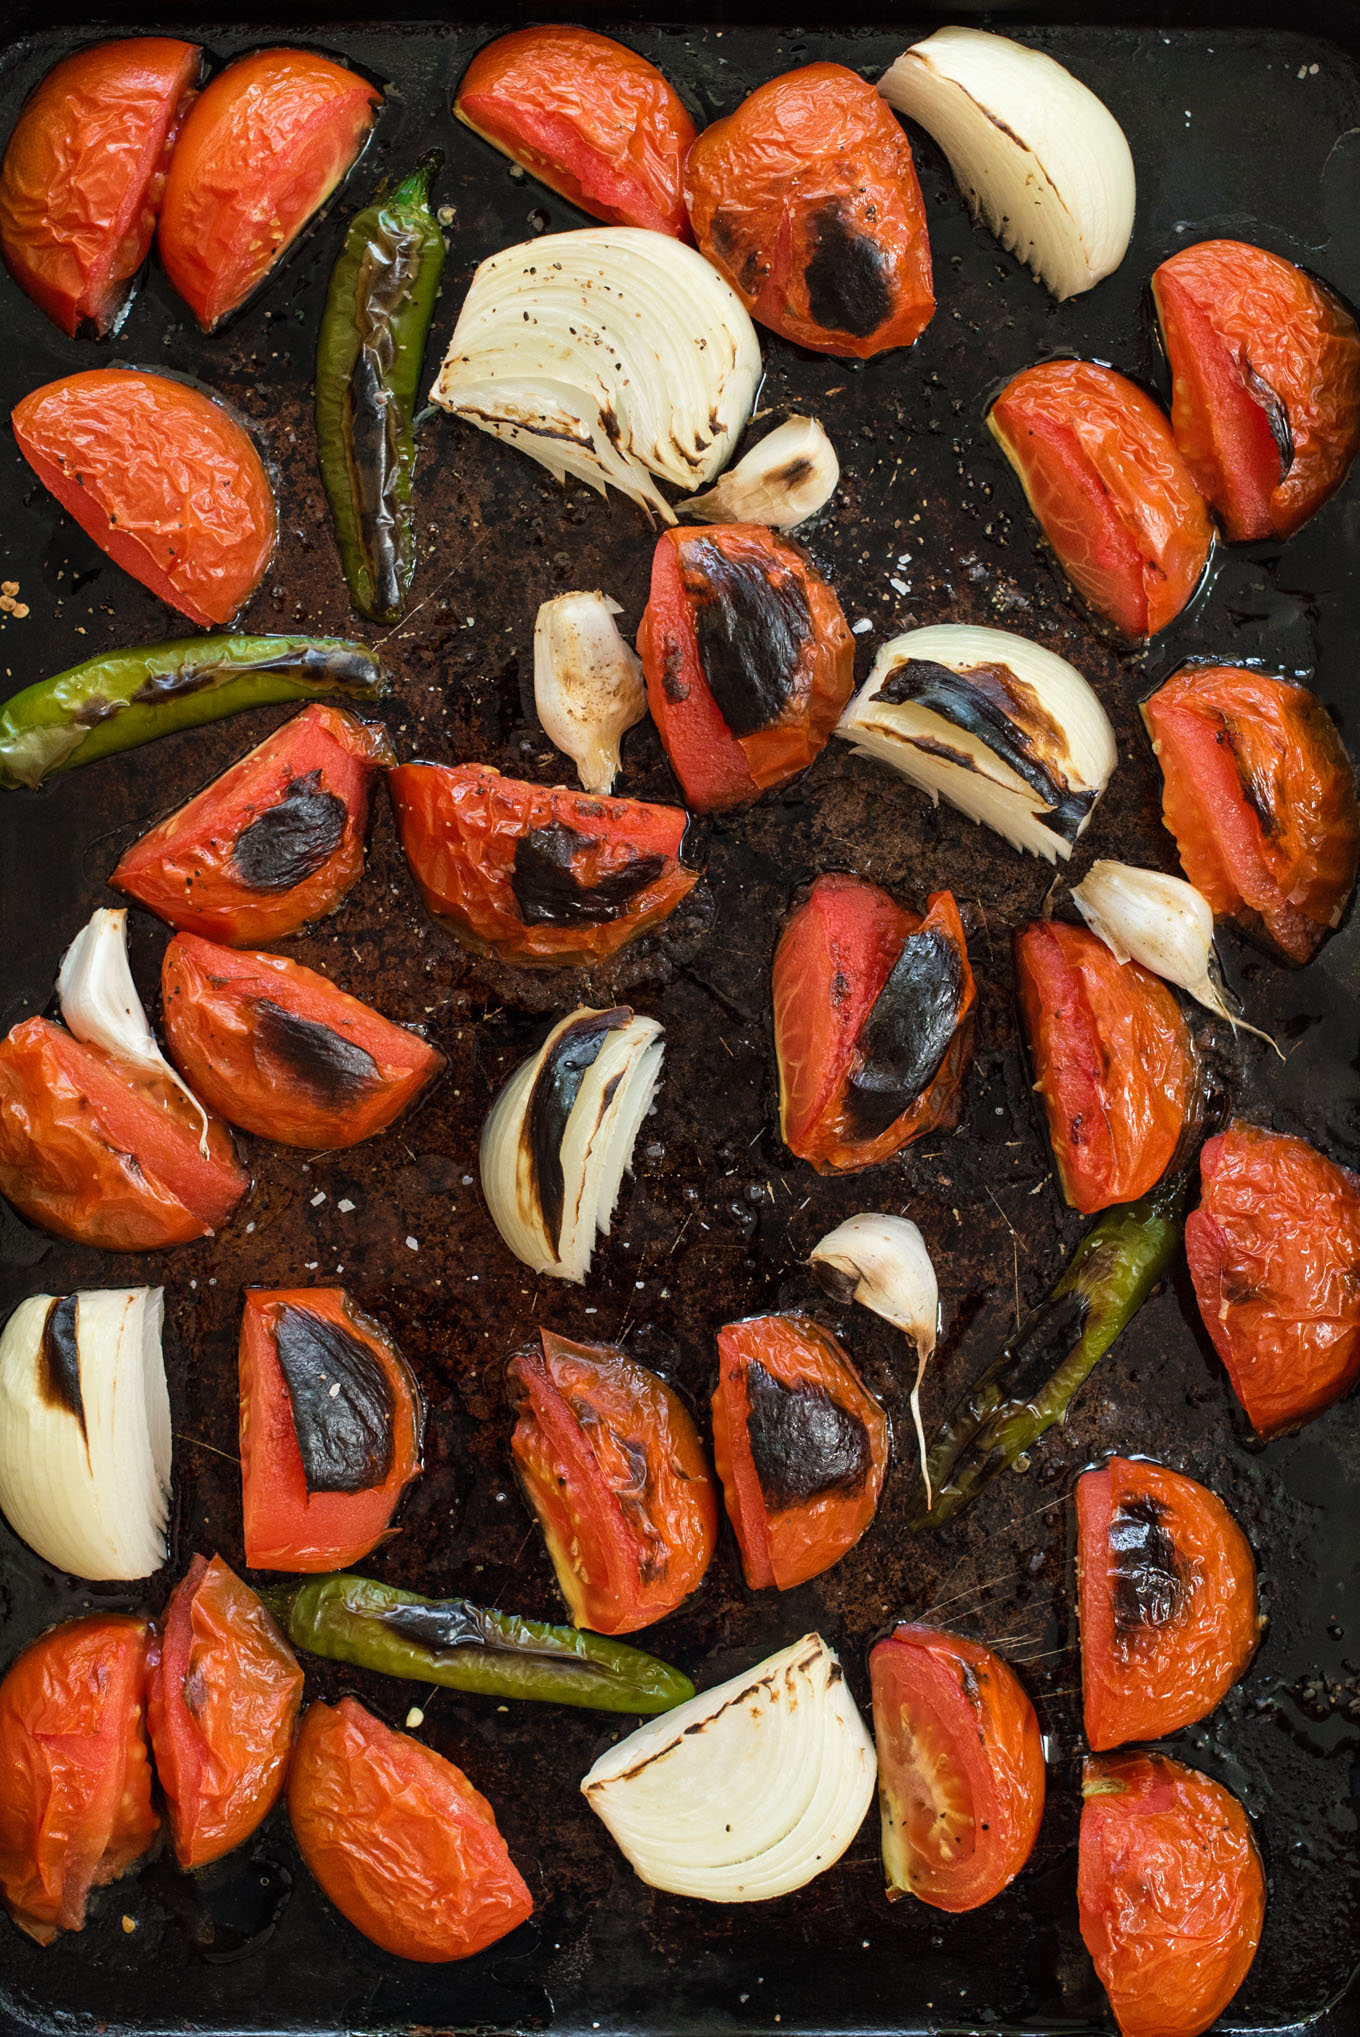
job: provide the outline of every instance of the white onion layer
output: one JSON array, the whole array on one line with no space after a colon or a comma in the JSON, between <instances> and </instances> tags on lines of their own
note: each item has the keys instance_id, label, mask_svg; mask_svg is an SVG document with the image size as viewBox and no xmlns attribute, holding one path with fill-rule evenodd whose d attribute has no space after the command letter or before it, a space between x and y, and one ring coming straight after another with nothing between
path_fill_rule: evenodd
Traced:
<instances>
[{"instance_id":1,"label":"white onion layer","mask_svg":"<svg viewBox=\"0 0 1360 2037\"><path fill-rule=\"evenodd\" d=\"M779 425L723 474L711 490L678 504L687 518L712 523L753 522L781 530L791 530L826 505L839 482L840 470L834 447L819 421L797 414Z\"/></svg>"},{"instance_id":2,"label":"white onion layer","mask_svg":"<svg viewBox=\"0 0 1360 2037\"><path fill-rule=\"evenodd\" d=\"M63 1020L73 1036L143 1071L163 1078L183 1093L200 1117L200 1153L208 1157L208 1118L205 1109L162 1054L133 981L127 951L127 910L122 908L98 908L64 952L57 979L57 992Z\"/></svg>"},{"instance_id":3,"label":"white onion layer","mask_svg":"<svg viewBox=\"0 0 1360 2037\"><path fill-rule=\"evenodd\" d=\"M574 762L584 790L597 795L609 795L621 764L620 745L623 734L646 715L646 693L640 660L620 633L614 620L621 606L600 591L573 591L543 602L538 609L534 633L534 689L536 710L547 737Z\"/></svg>"}]
</instances>

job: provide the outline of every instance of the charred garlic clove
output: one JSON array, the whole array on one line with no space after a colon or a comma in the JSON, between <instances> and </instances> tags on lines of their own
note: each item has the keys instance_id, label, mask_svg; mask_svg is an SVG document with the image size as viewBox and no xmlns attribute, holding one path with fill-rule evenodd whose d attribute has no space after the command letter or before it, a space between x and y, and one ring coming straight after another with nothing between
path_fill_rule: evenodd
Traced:
<instances>
[{"instance_id":1,"label":"charred garlic clove","mask_svg":"<svg viewBox=\"0 0 1360 2037\"><path fill-rule=\"evenodd\" d=\"M881 647L868 678L837 724L835 734L898 770L937 802L941 796L969 817L994 829L1018 848L1052 861L1068 857L1113 771L1118 757L1112 727L1093 689L1073 666L1042 647L1013 633L946 623L907 633Z\"/></svg>"},{"instance_id":2,"label":"charred garlic clove","mask_svg":"<svg viewBox=\"0 0 1360 2037\"><path fill-rule=\"evenodd\" d=\"M640 660L619 632L613 617L621 612L619 604L600 591L567 593L540 604L534 630L534 691L537 714L548 738L575 763L583 789L597 795L609 795L620 766L620 745L623 734L646 715L646 693Z\"/></svg>"},{"instance_id":3,"label":"charred garlic clove","mask_svg":"<svg viewBox=\"0 0 1360 2037\"><path fill-rule=\"evenodd\" d=\"M839 1301L856 1301L902 1331L915 1348L917 1367L910 1399L917 1438L928 1509L932 1501L919 1397L924 1371L936 1345L939 1317L938 1283L930 1255L918 1227L907 1218L865 1212L848 1219L821 1239L810 1254L810 1264L821 1285Z\"/></svg>"},{"instance_id":4,"label":"charred garlic clove","mask_svg":"<svg viewBox=\"0 0 1360 2037\"><path fill-rule=\"evenodd\" d=\"M788 531L824 507L838 485L840 470L834 447L819 421L797 414L775 429L725 472L713 488L678 505L688 519L714 523L753 523Z\"/></svg>"},{"instance_id":5,"label":"charred garlic clove","mask_svg":"<svg viewBox=\"0 0 1360 2037\"><path fill-rule=\"evenodd\" d=\"M200 1116L200 1152L208 1157L208 1117L205 1109L161 1053L133 981L127 953L127 910L122 908L99 908L66 949L59 968L56 987L63 1021L76 1040L97 1047L137 1069L164 1079L182 1092Z\"/></svg>"}]
</instances>

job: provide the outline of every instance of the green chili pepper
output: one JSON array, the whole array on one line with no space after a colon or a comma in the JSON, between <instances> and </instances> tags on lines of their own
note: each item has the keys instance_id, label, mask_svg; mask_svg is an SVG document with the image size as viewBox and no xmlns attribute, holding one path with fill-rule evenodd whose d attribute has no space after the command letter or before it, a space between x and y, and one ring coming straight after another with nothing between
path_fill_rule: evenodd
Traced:
<instances>
[{"instance_id":1,"label":"green chili pepper","mask_svg":"<svg viewBox=\"0 0 1360 2037\"><path fill-rule=\"evenodd\" d=\"M201 636L107 653L19 691L0 710L0 788L37 787L50 775L137 746L173 731L200 726L253 707L335 693L366 703L380 699L388 684L376 655L362 644L344 639L226 634Z\"/></svg>"},{"instance_id":2,"label":"green chili pepper","mask_svg":"<svg viewBox=\"0 0 1360 2037\"><path fill-rule=\"evenodd\" d=\"M413 417L424 349L444 262L444 240L428 201L430 185L442 157L428 154L390 196L383 195L354 218L332 276L320 330L316 370L316 418L320 464L347 583L355 609L369 619L391 624L401 616L416 564L411 500L415 456Z\"/></svg>"},{"instance_id":3,"label":"green chili pepper","mask_svg":"<svg viewBox=\"0 0 1360 2037\"><path fill-rule=\"evenodd\" d=\"M1182 1234L1187 1181L1182 1174L1133 1204L1109 1209L1086 1233L1048 1297L1024 1321L941 1427L926 1460L935 1500L930 1508L919 1508L908 1524L913 1531L947 1522L967 1507L996 1475L1014 1465L1052 1425L1063 1418L1078 1389L1131 1320L1166 1271Z\"/></svg>"},{"instance_id":4,"label":"green chili pepper","mask_svg":"<svg viewBox=\"0 0 1360 2037\"><path fill-rule=\"evenodd\" d=\"M349 1573L311 1579L292 1591L265 1591L262 1596L297 1648L390 1676L501 1698L521 1698L616 1712L653 1714L669 1710L694 1694L692 1682L666 1663L612 1638L482 1608L460 1598L436 1600Z\"/></svg>"}]
</instances>

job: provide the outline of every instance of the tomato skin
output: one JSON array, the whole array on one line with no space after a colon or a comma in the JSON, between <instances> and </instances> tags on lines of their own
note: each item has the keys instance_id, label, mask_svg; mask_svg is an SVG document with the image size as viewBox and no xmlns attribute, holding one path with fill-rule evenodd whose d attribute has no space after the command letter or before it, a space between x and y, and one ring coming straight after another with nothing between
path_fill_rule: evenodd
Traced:
<instances>
[{"instance_id":1,"label":"tomato skin","mask_svg":"<svg viewBox=\"0 0 1360 2037\"><path fill-rule=\"evenodd\" d=\"M651 62L608 37L580 27L536 25L501 36L478 52L461 81L454 103L454 114L476 133L592 217L688 239L688 222L682 190L682 164L695 135L693 122L675 91Z\"/></svg>"},{"instance_id":2,"label":"tomato skin","mask_svg":"<svg viewBox=\"0 0 1360 2037\"><path fill-rule=\"evenodd\" d=\"M749 1588L787 1590L829 1569L851 1549L873 1521L887 1468L890 1432L886 1415L835 1338L809 1317L768 1315L731 1323L718 1332L719 1380L711 1401L715 1462Z\"/></svg>"},{"instance_id":3,"label":"tomato skin","mask_svg":"<svg viewBox=\"0 0 1360 2037\"><path fill-rule=\"evenodd\" d=\"M1175 1158L1196 1105L1197 1079L1194 1043L1179 1000L1166 984L1136 963L1120 963L1103 941L1087 929L1055 921L1030 923L1015 939L1015 959L1021 1016L1060 1183L1067 1203L1086 1215L1144 1196L1162 1177Z\"/></svg>"},{"instance_id":4,"label":"tomato skin","mask_svg":"<svg viewBox=\"0 0 1360 2037\"><path fill-rule=\"evenodd\" d=\"M280 726L269 737L126 851L108 882L180 930L236 946L281 938L334 911L362 874L373 777L393 759L385 730L335 708L314 703ZM265 834L251 834L246 871L241 863L243 837L263 824Z\"/></svg>"},{"instance_id":5,"label":"tomato skin","mask_svg":"<svg viewBox=\"0 0 1360 2037\"><path fill-rule=\"evenodd\" d=\"M207 332L249 297L351 168L371 127L382 94L365 79L324 57L300 49L269 49L242 56L213 78L192 106L175 149L160 211L157 243L168 277Z\"/></svg>"},{"instance_id":6,"label":"tomato skin","mask_svg":"<svg viewBox=\"0 0 1360 2037\"><path fill-rule=\"evenodd\" d=\"M617 1348L576 1344L545 1330L540 1331L541 1351L527 1350L511 1360L507 1379L519 1410L511 1446L521 1483L544 1532L560 1587L575 1625L606 1634L633 1632L666 1616L700 1585L714 1551L718 1520L716 1495L692 1418L671 1387Z\"/></svg>"},{"instance_id":7,"label":"tomato skin","mask_svg":"<svg viewBox=\"0 0 1360 2037\"><path fill-rule=\"evenodd\" d=\"M197 1554L166 1607L161 1634L152 1640L148 1656L148 1728L178 1863L187 1872L221 1857L249 1838L281 1796L302 1697L304 1676L290 1648L256 1595L216 1556L209 1562Z\"/></svg>"},{"instance_id":8,"label":"tomato skin","mask_svg":"<svg viewBox=\"0 0 1360 2037\"><path fill-rule=\"evenodd\" d=\"M13 279L70 338L88 326L100 337L118 323L151 243L170 154L200 74L201 52L197 45L165 38L137 37L81 49L54 66L30 95L12 132L0 168L0 250Z\"/></svg>"},{"instance_id":9,"label":"tomato skin","mask_svg":"<svg viewBox=\"0 0 1360 2037\"><path fill-rule=\"evenodd\" d=\"M1260 1639L1254 1558L1245 1537L1219 1497L1192 1479L1149 1461L1115 1457L1077 1483L1078 1573L1085 1731L1090 1748L1099 1752L1140 1739L1160 1739L1209 1715L1244 1672Z\"/></svg>"},{"instance_id":10,"label":"tomato skin","mask_svg":"<svg viewBox=\"0 0 1360 2037\"><path fill-rule=\"evenodd\" d=\"M992 1900L1024 1868L1037 1838L1045 1802L1045 1766L1042 1738L1032 1704L1010 1666L982 1644L927 1625L903 1623L871 1649L869 1659L889 1900L910 1894L939 1909L960 1914ZM922 1758L935 1772L927 1778L921 1775ZM946 1824L944 1841L934 1828ZM942 1810L941 1797L955 1802Z\"/></svg>"},{"instance_id":11,"label":"tomato skin","mask_svg":"<svg viewBox=\"0 0 1360 2037\"><path fill-rule=\"evenodd\" d=\"M1289 261L1249 243L1214 239L1181 250L1153 272L1152 287L1173 376L1172 429L1198 486L1219 514L1228 538L1239 541L1290 536L1337 490L1360 448L1360 330L1338 299ZM1282 413L1293 452L1286 470L1261 395L1274 398Z\"/></svg>"},{"instance_id":12,"label":"tomato skin","mask_svg":"<svg viewBox=\"0 0 1360 2037\"><path fill-rule=\"evenodd\" d=\"M1344 915L1360 866L1360 810L1353 767L1330 717L1310 689L1277 676L1228 666L1185 665L1143 705L1143 715L1163 775L1162 820L1175 838L1185 875L1206 897L1217 916L1231 918L1290 962L1306 963Z\"/></svg>"},{"instance_id":13,"label":"tomato skin","mask_svg":"<svg viewBox=\"0 0 1360 2037\"><path fill-rule=\"evenodd\" d=\"M1159 1754L1128 1753L1085 1761L1079 1847L1078 1898L1081 1931L1123 2037L1200 2037L1232 1999L1244 1981L1259 1942L1265 1907L1265 1877L1246 1814L1234 1795L1208 1777Z\"/></svg>"},{"instance_id":14,"label":"tomato skin","mask_svg":"<svg viewBox=\"0 0 1360 2037\"><path fill-rule=\"evenodd\" d=\"M430 913L449 922L459 939L474 950L522 964L569 964L605 959L669 915L699 880L678 861L688 820L682 809L627 798L598 796L504 778L492 767L473 763L450 767L416 761L388 772L387 783L405 856ZM580 883L575 901L531 900L518 874L526 845L550 861L553 839L571 842L571 876ZM579 920L580 903L597 885L627 885L632 873L641 873L658 864L649 880L606 918ZM522 899L539 915L525 921Z\"/></svg>"},{"instance_id":15,"label":"tomato skin","mask_svg":"<svg viewBox=\"0 0 1360 2037\"><path fill-rule=\"evenodd\" d=\"M0 1891L16 1925L41 1945L51 1944L58 1930L78 1931L83 1927L89 1892L121 1876L151 1843L160 1824L151 1802L152 1772L143 1727L143 1692L148 1629L145 1621L122 1616L99 1615L67 1621L38 1638L16 1658L0 1684Z\"/></svg>"},{"instance_id":16,"label":"tomato skin","mask_svg":"<svg viewBox=\"0 0 1360 2037\"><path fill-rule=\"evenodd\" d=\"M1132 381L1094 362L1061 358L1041 363L1014 376L994 402L986 420L1018 476L1063 572L1088 605L1131 639L1154 636L1180 613L1200 583L1212 545L1213 529L1207 509L1161 411Z\"/></svg>"},{"instance_id":17,"label":"tomato skin","mask_svg":"<svg viewBox=\"0 0 1360 2037\"><path fill-rule=\"evenodd\" d=\"M914 163L906 135L875 89L842 65L822 62L784 74L759 87L731 114L706 128L690 150L685 169L686 199L697 243L737 292L753 317L798 345L833 355L862 358L914 342L935 312L929 239Z\"/></svg>"},{"instance_id":18,"label":"tomato skin","mask_svg":"<svg viewBox=\"0 0 1360 2037\"><path fill-rule=\"evenodd\" d=\"M1346 1393L1360 1376L1360 1301L1354 1271L1360 1260L1360 1176L1334 1163L1304 1141L1236 1121L1204 1146L1201 1156L1201 1203L1186 1221L1186 1253L1202 1319L1255 1431L1267 1439L1311 1420Z\"/></svg>"}]
</instances>

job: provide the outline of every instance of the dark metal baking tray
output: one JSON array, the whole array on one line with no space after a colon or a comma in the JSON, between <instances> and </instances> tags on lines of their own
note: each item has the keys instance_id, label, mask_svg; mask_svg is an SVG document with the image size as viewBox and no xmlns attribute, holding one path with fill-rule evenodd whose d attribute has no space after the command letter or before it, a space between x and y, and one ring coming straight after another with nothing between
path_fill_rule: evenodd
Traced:
<instances>
[{"instance_id":1,"label":"dark metal baking tray","mask_svg":"<svg viewBox=\"0 0 1360 2037\"><path fill-rule=\"evenodd\" d=\"M316 1160L247 1140L255 1192L219 1239L133 1262L54 1243L3 1217L0 1308L33 1291L164 1280L177 1453L173 1562L143 1590L93 1588L53 1574L0 1528L0 1656L82 1607L158 1606L195 1547L242 1562L235 1450L235 1340L241 1284L341 1280L400 1337L430 1395L429 1467L394 1542L368 1566L388 1578L540 1612L556 1603L541 1544L509 1477L500 1367L539 1319L568 1334L622 1339L704 1408L718 1323L771 1305L812 1304L843 1333L898 1421L898 1450L878 1523L837 1570L788 1596L747 1594L727 1541L700 1596L649 1640L709 1682L816 1624L838 1644L862 1700L865 1644L894 1613L937 1614L1021 1659L1053 1748L1049 1808L1035 1861L1006 1895L971 1918L883 1901L874 1820L835 1871L774 1905L713 1909L651 1893L630 1874L575 1787L617 1721L437 1694L422 1731L486 1790L537 1901L532 1923L467 1965L429 1969L398 1963L359 1939L310 1884L279 1815L242 1854L192 1881L158 1858L98 1898L86 1932L42 1952L0 1924L0 2023L16 2031L535 2030L669 2033L1092 2031L1110 2027L1077 1931L1074 1892L1079 1726L1065 1499L1078 1466L1114 1446L1164 1457L1222 1492L1256 1544L1270 1629L1253 1668L1212 1719L1176 1745L1242 1794L1261 1833L1272 1889L1261 1955L1223 2027L1242 2034L1314 2025L1332 2037L1355 2034L1360 1792L1360 1407L1337 1407L1293 1440L1254 1446L1202 1334L1183 1271L1149 1306L1033 1461L943 1534L909 1538L904 1351L881 1324L828 1307L800 1263L824 1228L859 1207L911 1208L939 1261L947 1330L925 1397L935 1417L1052 1277L1080 1226L1057 1199L1016 1042L1007 932L1039 908L1050 873L834 745L802 782L706 829L708 878L667 928L594 975L526 974L472 959L424 919L381 810L366 877L339 915L289 948L398 1017L426 1024L451 1061L446 1081L415 1116L372 1146ZM1283 30L1264 7L1169 9L1002 11L1105 95L1130 134L1139 172L1138 230L1124 267L1092 295L1058 308L970 221L936 150L918 141L941 308L916 349L861 367L803 355L764 335L767 406L810 408L832 431L846 478L829 512L803 535L858 621L861 665L889 631L949 617L1021 628L1077 660L1115 716L1123 761L1075 862L1110 853L1173 866L1134 702L1190 648L1268 659L1312 678L1358 748L1353 612L1360 553L1360 491L1354 482L1291 545L1233 551L1191 616L1144 655L1111 644L1078 617L980 420L998 378L1047 352L1089 351L1155 383L1162 374L1141 294L1153 264L1180 243L1224 231L1280 249L1360 299L1360 80L1353 6L1299 5ZM437 12L396 26L334 19L305 5L225 25L108 11L99 26L193 34L219 59L268 40L314 40L390 88L376 139L339 201L242 318L204 340L154 270L111 356L200 375L255 419L279 471L284 538L247 627L350 628L314 460L308 382L320 302L346 217L384 173L436 142L447 152L437 198L456 209L430 372L476 261L501 245L579 218L451 122L448 100L467 57L494 29ZM949 885L965 909L982 1008L964 1125L865 1178L822 1182L779 1146L766 989L776 926L792 886L821 868L854 865L910 898ZM384 643L397 683L385 714L400 754L482 759L545 780L561 769L533 720L529 647L536 602L571 585L610 588L635 624L644 599L652 537L629 505L558 487L508 449L442 418L425 428L418 486L425 551L410 617ZM553 1012L623 996L666 1021L668 1071L611 1239L583 1292L523 1276L492 1231L472 1176L485 1107ZM46 1006L62 948L97 903L119 851L279 719L269 711L97 765L0 805L1 1025ZM1353 1162L1360 1151L1360 928L1353 917L1310 970L1289 974L1229 939L1229 973L1289 1059L1248 1046L1248 1106ZM0 625L4 691L94 651L181 627L55 512L5 434L0 443L0 560L30 611ZM756 5L704 25L624 28L708 118L776 71L824 55L875 71L943 15L922 8L888 29L782 30ZM0 65L0 130L54 57L95 30L76 6L21 0ZM5 281L2 400L107 355L64 339ZM351 1687L397 1723L419 1691L318 1668L313 1693ZM667 797L672 783L652 733L628 739L625 790ZM135 967L152 1000L164 929L135 915Z\"/></svg>"}]
</instances>

